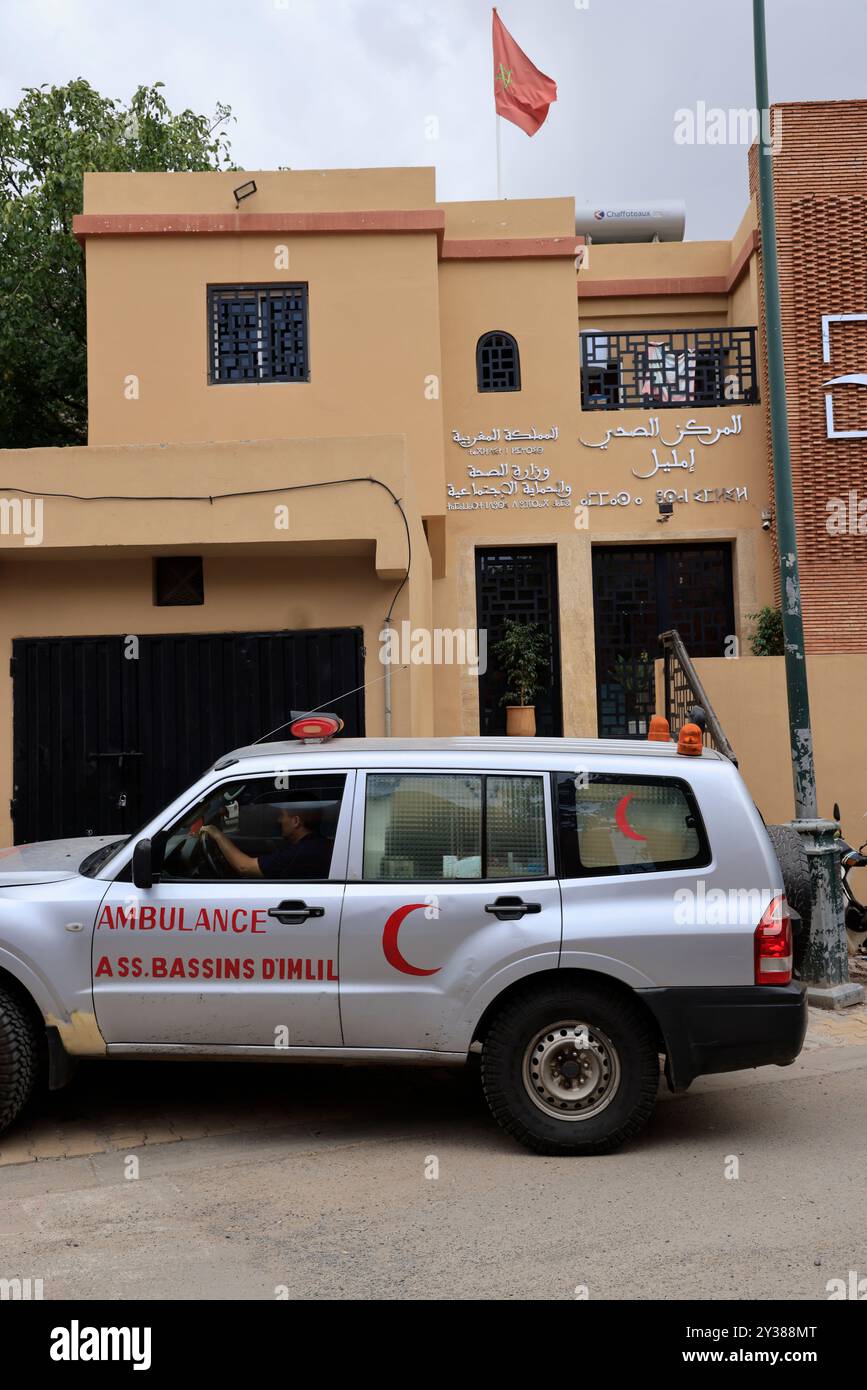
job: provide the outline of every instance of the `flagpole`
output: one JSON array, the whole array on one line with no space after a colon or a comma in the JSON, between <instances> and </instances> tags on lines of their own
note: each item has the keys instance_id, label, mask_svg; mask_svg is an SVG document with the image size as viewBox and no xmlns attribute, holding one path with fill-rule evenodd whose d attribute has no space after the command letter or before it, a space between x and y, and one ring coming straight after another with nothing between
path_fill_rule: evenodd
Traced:
<instances>
[{"instance_id":1,"label":"flagpole","mask_svg":"<svg viewBox=\"0 0 867 1390\"><path fill-rule=\"evenodd\" d=\"M502 119L499 115L495 113L496 131L496 178L497 200L501 200L502 196L502 156L501 123Z\"/></svg>"}]
</instances>

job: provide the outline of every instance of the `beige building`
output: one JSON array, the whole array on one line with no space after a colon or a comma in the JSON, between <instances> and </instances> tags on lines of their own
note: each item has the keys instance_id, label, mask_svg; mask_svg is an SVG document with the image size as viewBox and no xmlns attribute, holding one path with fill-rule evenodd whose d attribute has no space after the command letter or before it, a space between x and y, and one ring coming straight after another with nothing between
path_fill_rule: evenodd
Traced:
<instances>
[{"instance_id":1,"label":"beige building","mask_svg":"<svg viewBox=\"0 0 867 1390\"><path fill-rule=\"evenodd\" d=\"M298 708L334 708L356 734L496 733L504 727L503 678L492 650L507 616L537 622L549 640L550 671L536 702L539 732L643 737L655 704L659 632L676 627L694 658L767 819L792 815L781 659L749 656L750 614L775 601L776 574L761 324L761 255L754 203L729 242L652 241L653 222L638 223L646 241L587 243L569 198L438 204L431 168L297 172L88 175L76 234L85 249L88 304L89 446L0 453L2 642L11 675L0 682L0 808L17 840L133 828L226 748L269 732ZM842 755L831 715L841 693L861 686L865 670L863 542L846 537L844 557L811 533L825 524L822 496L799 475L804 534L822 811L837 797L858 836L865 733ZM807 421L815 471L826 414L823 381L851 367L853 314L867 321L863 278L844 274L820 303L798 306L816 351L792 357L793 432ZM787 170L822 164L826 201L849 189L864 211L865 176L852 159L825 160L822 140L863 144L866 103L794 107L792 144L779 168L778 198L788 198ZM862 619L829 645L821 610L838 561L850 587L861 555L860 591L849 594ZM863 436L844 440L850 488L867 487ZM842 384L837 417L852 431L861 419L853 386ZM824 315L833 319L834 364L821 362Z\"/></svg>"}]
</instances>

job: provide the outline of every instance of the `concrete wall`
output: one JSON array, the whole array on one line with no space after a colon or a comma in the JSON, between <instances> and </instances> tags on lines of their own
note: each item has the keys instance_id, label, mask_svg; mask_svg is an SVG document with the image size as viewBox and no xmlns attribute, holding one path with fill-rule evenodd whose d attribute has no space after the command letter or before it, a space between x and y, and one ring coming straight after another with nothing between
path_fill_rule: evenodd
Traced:
<instances>
[{"instance_id":1,"label":"concrete wall","mask_svg":"<svg viewBox=\"0 0 867 1390\"><path fill-rule=\"evenodd\" d=\"M217 214L236 211L233 189L253 179L257 185L256 195L240 204L245 213L280 213L288 211L301 213L340 212L354 207L370 210L423 209L435 206L435 171L433 167L399 168L148 173L86 173L84 185L84 212L107 215L166 213Z\"/></svg>"},{"instance_id":2,"label":"concrete wall","mask_svg":"<svg viewBox=\"0 0 867 1390\"><path fill-rule=\"evenodd\" d=\"M388 491L365 480L375 477L403 501L413 552L412 574L396 602L393 619L431 627L431 565L402 440L385 436L375 439L266 441L257 444L187 445L0 451L0 471L7 488L26 487L43 497L44 533L41 545L27 546L24 536L3 536L0 568L0 839L8 841L12 764L12 681L8 665L15 637L314 628L332 626L361 626L367 651L366 679L373 683L366 702L368 733L382 734L384 702L379 635L385 614L407 569L407 540L404 525ZM204 557L205 605L169 609L153 604L152 556L172 553L198 553ZM397 735L430 734L433 722L433 672L426 666L394 672L392 732ZM283 492L287 482L321 484L353 477L365 481ZM288 527L275 525L275 508L288 508ZM255 495L219 500L220 494L248 489ZM55 495L74 491L83 500Z\"/></svg>"},{"instance_id":3,"label":"concrete wall","mask_svg":"<svg viewBox=\"0 0 867 1390\"><path fill-rule=\"evenodd\" d=\"M345 232L300 233L275 229L258 235L239 214L237 235L207 232L87 235L89 442L95 445L403 434L422 515L442 512L442 424L440 396L428 384L441 381L436 232L360 231L361 213ZM208 285L305 283L308 287L309 382L209 384ZM272 210L324 214L335 208L413 210L433 188L432 171L372 171L369 178L333 171L328 175L254 175L260 191L241 207L260 217ZM234 209L231 187L250 175L89 175L85 182L85 218L147 209L147 214L185 212L192 226L208 226L208 218Z\"/></svg>"},{"instance_id":4,"label":"concrete wall","mask_svg":"<svg viewBox=\"0 0 867 1390\"><path fill-rule=\"evenodd\" d=\"M442 510L441 403L425 395L426 379L441 377L435 236L304 237L291 244L290 271L275 271L275 236L236 238L119 238L88 248L89 338L89 439L91 444L240 440L294 437L405 435L424 514ZM207 285L212 284L287 282L308 283L310 378L309 382L208 384ZM129 375L137 377L138 399L124 395Z\"/></svg>"},{"instance_id":5,"label":"concrete wall","mask_svg":"<svg viewBox=\"0 0 867 1390\"><path fill-rule=\"evenodd\" d=\"M794 813L784 657L747 657L736 660L698 658L694 665L738 759L740 770L767 823L780 823L791 819ZM845 654L814 654L808 657L808 677L820 815L830 817L835 800L840 804L844 836L857 845L867 840L867 722L864 718L864 691L867 680L867 655ZM656 706L663 711L661 693Z\"/></svg>"},{"instance_id":6,"label":"concrete wall","mask_svg":"<svg viewBox=\"0 0 867 1390\"><path fill-rule=\"evenodd\" d=\"M760 523L767 502L765 406L659 411L664 440L693 422L720 431L739 413L739 431L696 448L694 470L653 474L647 410L581 411L579 332L753 325L758 317L751 206L732 241L591 247L589 267L575 274L574 200L566 198L436 204L432 169L87 176L81 234L87 247L91 447L85 450L35 451L1 458L6 484L125 498L115 502L46 501L45 543L38 553L5 536L3 578L16 603L0 622L0 645L25 632L106 632L109 613L120 631L169 631L168 620L219 630L263 625L318 626L339 622L364 625L370 674L379 626L407 561L403 525L387 495L373 487L237 498L230 503L184 502L182 496L363 476L384 480L403 501L412 531L413 570L394 615L423 627L472 628L476 625L475 550L483 545L555 544L558 558L564 733L592 735L597 728L591 546L718 540L732 542L737 636L745 639L750 613L773 598L770 540ZM208 385L207 285L285 282L309 285L310 382ZM463 667L411 668L395 676L395 732L473 733L478 730L477 682ZM455 506L474 466L484 471L493 459L459 442L496 429L551 434L558 436L505 451L509 469L541 469L557 493L537 494L524 487L503 506ZM148 557L169 550L204 554L207 596L205 610L152 609ZM515 335L522 355L520 392L478 393L474 350L481 333L500 328ZM656 490L688 488L664 527L657 520ZM747 498L699 504L692 493L703 488L746 488ZM232 188L252 177L259 189L236 213ZM292 518L290 532L274 531L274 506L286 502ZM0 739L8 728L8 701L0 689ZM63 591L66 605L59 613L49 593Z\"/></svg>"}]
</instances>

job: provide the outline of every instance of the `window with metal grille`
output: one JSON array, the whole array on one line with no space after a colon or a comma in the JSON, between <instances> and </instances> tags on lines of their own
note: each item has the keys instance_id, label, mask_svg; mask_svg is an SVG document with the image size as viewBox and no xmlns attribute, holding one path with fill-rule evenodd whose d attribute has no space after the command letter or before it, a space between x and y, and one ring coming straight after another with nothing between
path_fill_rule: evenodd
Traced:
<instances>
[{"instance_id":1,"label":"window with metal grille","mask_svg":"<svg viewBox=\"0 0 867 1390\"><path fill-rule=\"evenodd\" d=\"M209 380L211 384L275 381L309 381L308 322L307 284L208 286L209 337Z\"/></svg>"},{"instance_id":2,"label":"window with metal grille","mask_svg":"<svg viewBox=\"0 0 867 1390\"><path fill-rule=\"evenodd\" d=\"M654 410L689 405L734 407L759 403L755 328L748 327L689 330L672 329L653 332L580 333L582 409L612 410L639 406Z\"/></svg>"},{"instance_id":3,"label":"window with metal grille","mask_svg":"<svg viewBox=\"0 0 867 1390\"><path fill-rule=\"evenodd\" d=\"M584 356L583 382L585 393L593 406L605 406L618 402L620 391L620 373L618 360L609 351L607 335L602 334L591 334L585 346Z\"/></svg>"},{"instance_id":4,"label":"window with metal grille","mask_svg":"<svg viewBox=\"0 0 867 1390\"><path fill-rule=\"evenodd\" d=\"M204 604L203 563L201 556L169 556L154 558L154 602L156 606L195 606Z\"/></svg>"},{"instance_id":5,"label":"window with metal grille","mask_svg":"<svg viewBox=\"0 0 867 1390\"><path fill-rule=\"evenodd\" d=\"M479 392L521 391L518 343L509 333L495 330L482 336L478 342L476 352L477 376L477 388Z\"/></svg>"}]
</instances>

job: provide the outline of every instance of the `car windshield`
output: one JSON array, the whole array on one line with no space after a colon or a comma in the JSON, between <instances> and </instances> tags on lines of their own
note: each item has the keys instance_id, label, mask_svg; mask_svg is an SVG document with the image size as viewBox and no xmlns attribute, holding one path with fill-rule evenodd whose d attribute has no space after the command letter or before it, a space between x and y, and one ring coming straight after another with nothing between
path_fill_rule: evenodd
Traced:
<instances>
[{"instance_id":1,"label":"car windshield","mask_svg":"<svg viewBox=\"0 0 867 1390\"><path fill-rule=\"evenodd\" d=\"M153 818L151 816L131 834L120 837L92 851L84 858L79 866L78 872L85 876L94 877L108 861L124 847L137 838ZM194 817L200 811L202 802L196 810L190 814Z\"/></svg>"}]
</instances>

